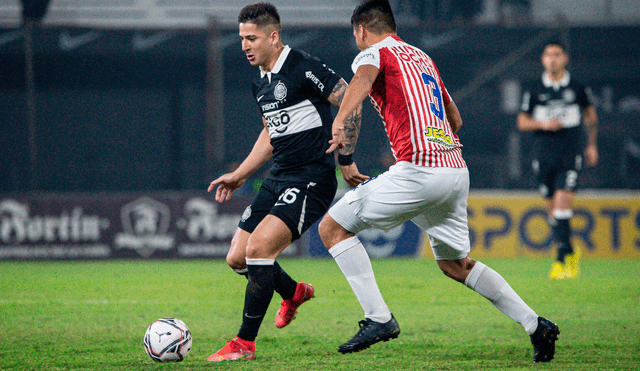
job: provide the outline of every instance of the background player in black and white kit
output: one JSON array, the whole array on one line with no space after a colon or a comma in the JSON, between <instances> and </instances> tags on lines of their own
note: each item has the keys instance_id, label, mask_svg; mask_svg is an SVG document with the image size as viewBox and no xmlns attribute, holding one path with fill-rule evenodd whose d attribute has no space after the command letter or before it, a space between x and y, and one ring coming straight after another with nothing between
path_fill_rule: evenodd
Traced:
<instances>
[{"instance_id":1,"label":"background player in black and white kit","mask_svg":"<svg viewBox=\"0 0 640 371\"><path fill-rule=\"evenodd\" d=\"M549 274L552 279L572 278L578 276L580 251L572 247L570 240L571 233L570 220L573 214L572 205L578 182L578 176L583 165L595 166L598 160L597 137L597 126L598 118L590 90L572 77L566 69L569 59L565 48L560 42L550 42L544 48L541 59L545 70L541 79L524 91L521 109L517 121L519 130L533 132L535 153L532 166L542 195L546 198L549 219L558 248L557 257Z\"/></svg>"},{"instance_id":2,"label":"background player in black and white kit","mask_svg":"<svg viewBox=\"0 0 640 371\"><path fill-rule=\"evenodd\" d=\"M227 258L228 265L239 274L246 274L248 278L242 324L237 336L218 352L208 357L208 361L247 360L255 357L255 339L275 290L284 298L275 320L276 327L282 328L292 321L299 306L314 295L314 288L308 283L294 281L275 261L276 257L327 211L335 195L337 184L333 154L327 154L332 122L331 105L340 106L348 83L320 61L304 53L283 45L280 36L281 28L279 15L275 7L267 2L244 6L238 17L240 38L249 63L260 68L259 76L252 85L254 97L262 114L264 127L249 155L235 171L223 175L211 182L208 192L216 188L216 201L223 202L230 199L234 191L272 157L274 165L252 203L246 208L233 239ZM356 185L369 178L359 173L355 164L340 167L348 184ZM360 127L361 107L350 117L350 133L357 136Z\"/></svg>"}]
</instances>

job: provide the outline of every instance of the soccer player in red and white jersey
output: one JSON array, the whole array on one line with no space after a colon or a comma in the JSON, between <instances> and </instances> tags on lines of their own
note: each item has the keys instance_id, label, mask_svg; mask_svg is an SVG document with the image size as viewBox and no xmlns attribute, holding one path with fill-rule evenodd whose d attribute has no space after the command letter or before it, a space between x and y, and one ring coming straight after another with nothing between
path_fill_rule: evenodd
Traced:
<instances>
[{"instance_id":1,"label":"soccer player in red and white jersey","mask_svg":"<svg viewBox=\"0 0 640 371\"><path fill-rule=\"evenodd\" d=\"M319 226L319 233L325 245L343 272L365 312L365 320L360 321L360 330L352 339L338 348L341 353L357 352L378 342L396 338L400 332L399 325L388 308L378 288L369 258L356 233L369 228L388 230L410 220L426 232L438 265L445 275L464 284L489 300L493 305L522 326L530 336L534 349L534 362L547 362L553 359L559 330L556 324L537 315L516 293L500 274L482 263L469 258L470 247L467 218L467 202L469 187L469 174L461 153L462 146L456 134L462 124L460 113L448 93L433 60L421 50L406 43L397 36L393 14L387 0L366 0L356 7L351 18L354 37L361 52L351 65L355 74L347 89L342 103L333 123L333 135L328 152L339 149L339 162L345 165L350 163L355 144L355 131L346 120L368 95L381 117L397 161L389 170L351 190L330 209Z\"/></svg>"}]
</instances>

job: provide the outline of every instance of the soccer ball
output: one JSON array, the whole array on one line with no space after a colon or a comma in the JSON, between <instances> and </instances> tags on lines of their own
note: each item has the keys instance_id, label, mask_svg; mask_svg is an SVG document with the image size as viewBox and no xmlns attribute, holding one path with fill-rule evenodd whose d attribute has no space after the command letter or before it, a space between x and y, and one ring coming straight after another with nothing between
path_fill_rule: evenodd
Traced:
<instances>
[{"instance_id":1,"label":"soccer ball","mask_svg":"<svg viewBox=\"0 0 640 371\"><path fill-rule=\"evenodd\" d=\"M190 330L183 321L175 318L162 318L152 323L147 329L143 341L146 353L154 360L158 362L163 362L182 361L188 355L192 345L192 338Z\"/></svg>"}]
</instances>

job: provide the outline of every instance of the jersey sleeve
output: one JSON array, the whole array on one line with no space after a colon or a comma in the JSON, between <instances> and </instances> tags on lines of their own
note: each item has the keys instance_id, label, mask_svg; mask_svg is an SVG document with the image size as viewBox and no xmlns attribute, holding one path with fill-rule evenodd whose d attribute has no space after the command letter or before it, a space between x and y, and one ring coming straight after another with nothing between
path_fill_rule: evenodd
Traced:
<instances>
[{"instance_id":1,"label":"jersey sleeve","mask_svg":"<svg viewBox=\"0 0 640 371\"><path fill-rule=\"evenodd\" d=\"M381 64L380 61L380 54L379 49L370 47L371 48L366 49L358 54L355 58L352 64L352 70L354 74L355 74L360 66L365 65L372 65L379 69Z\"/></svg>"},{"instance_id":2,"label":"jersey sleeve","mask_svg":"<svg viewBox=\"0 0 640 371\"><path fill-rule=\"evenodd\" d=\"M258 108L261 113L262 111L260 107L260 103L257 100L257 92L259 88L255 80L251 85L252 95L254 99L253 100Z\"/></svg>"},{"instance_id":3,"label":"jersey sleeve","mask_svg":"<svg viewBox=\"0 0 640 371\"><path fill-rule=\"evenodd\" d=\"M594 97L591 89L582 85L580 85L580 89L579 90L576 98L577 102L582 109L584 109L590 106L595 106L595 99Z\"/></svg>"},{"instance_id":4,"label":"jersey sleeve","mask_svg":"<svg viewBox=\"0 0 640 371\"><path fill-rule=\"evenodd\" d=\"M303 79L303 83L315 91L315 93L326 99L330 96L336 84L340 81L341 77L319 59L307 56L307 59L301 65L299 70L302 75L299 79Z\"/></svg>"}]
</instances>

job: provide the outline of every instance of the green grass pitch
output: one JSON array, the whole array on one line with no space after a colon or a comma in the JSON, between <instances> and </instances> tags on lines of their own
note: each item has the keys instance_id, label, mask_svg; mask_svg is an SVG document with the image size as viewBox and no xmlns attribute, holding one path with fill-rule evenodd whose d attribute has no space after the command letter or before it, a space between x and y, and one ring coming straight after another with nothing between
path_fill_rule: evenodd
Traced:
<instances>
[{"instance_id":1,"label":"green grass pitch","mask_svg":"<svg viewBox=\"0 0 640 371\"><path fill-rule=\"evenodd\" d=\"M433 261L422 259L394 259L372 260L379 285L402 330L399 338L357 353L344 355L337 352L336 347L353 336L363 313L349 286L333 260L281 259L281 265L296 279L314 283L317 297L302 306L296 320L285 329L277 329L272 322L281 298L276 294L258 337L256 361L209 364L205 359L235 335L240 325L246 280L231 271L223 260L160 261L0 262L0 370L402 370L638 370L640 362L640 260L589 260L582 262L582 275L576 280L552 281L547 278L550 262L546 260L488 259L483 261L502 274L526 302L541 315L557 322L561 330L555 360L548 364L532 365L532 348L526 332L476 293L442 275ZM157 364L144 353L142 339L147 326L156 319L170 316L184 320L193 333L193 346L189 357L181 363Z\"/></svg>"}]
</instances>

